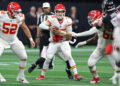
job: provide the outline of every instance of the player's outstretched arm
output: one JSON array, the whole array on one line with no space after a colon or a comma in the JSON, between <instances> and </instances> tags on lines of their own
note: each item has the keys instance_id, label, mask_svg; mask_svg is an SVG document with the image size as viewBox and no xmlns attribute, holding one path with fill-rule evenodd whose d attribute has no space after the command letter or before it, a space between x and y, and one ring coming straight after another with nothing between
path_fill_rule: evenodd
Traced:
<instances>
[{"instance_id":1,"label":"player's outstretched arm","mask_svg":"<svg viewBox=\"0 0 120 86\"><path fill-rule=\"evenodd\" d=\"M24 21L21 25L22 28L26 35L29 39L32 47L35 47L35 43L32 38L31 34L26 24L25 23Z\"/></svg>"},{"instance_id":2,"label":"player's outstretched arm","mask_svg":"<svg viewBox=\"0 0 120 86\"><path fill-rule=\"evenodd\" d=\"M97 31L96 27L93 27L89 30L84 32L78 33L77 32L75 36L78 37L88 36L96 33Z\"/></svg>"},{"instance_id":3,"label":"player's outstretched arm","mask_svg":"<svg viewBox=\"0 0 120 86\"><path fill-rule=\"evenodd\" d=\"M85 41L81 42L80 42L74 47L77 48L84 45L94 42L96 42L98 38L97 32L94 36L94 37L91 38Z\"/></svg>"}]
</instances>

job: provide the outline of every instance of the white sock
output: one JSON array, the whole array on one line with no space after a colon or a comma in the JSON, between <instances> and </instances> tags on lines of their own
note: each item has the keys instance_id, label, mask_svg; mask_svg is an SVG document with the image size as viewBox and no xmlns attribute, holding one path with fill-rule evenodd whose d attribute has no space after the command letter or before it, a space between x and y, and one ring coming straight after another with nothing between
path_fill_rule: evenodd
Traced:
<instances>
[{"instance_id":1,"label":"white sock","mask_svg":"<svg viewBox=\"0 0 120 86\"><path fill-rule=\"evenodd\" d=\"M41 75L44 75L45 77L46 69L43 69L41 73Z\"/></svg>"},{"instance_id":2,"label":"white sock","mask_svg":"<svg viewBox=\"0 0 120 86\"><path fill-rule=\"evenodd\" d=\"M22 61L20 60L19 68L20 70L19 74L20 76L24 76L24 73L26 65L26 61Z\"/></svg>"},{"instance_id":3,"label":"white sock","mask_svg":"<svg viewBox=\"0 0 120 86\"><path fill-rule=\"evenodd\" d=\"M51 60L52 59L46 59L43 65L43 69L42 70L41 75L44 75L45 76L46 71L48 67Z\"/></svg>"},{"instance_id":4,"label":"white sock","mask_svg":"<svg viewBox=\"0 0 120 86\"><path fill-rule=\"evenodd\" d=\"M92 73L95 78L99 77L99 75L98 75L96 66L94 66L90 68L91 73Z\"/></svg>"},{"instance_id":5,"label":"white sock","mask_svg":"<svg viewBox=\"0 0 120 86\"><path fill-rule=\"evenodd\" d=\"M71 58L69 61L69 63L73 71L74 75L78 74L77 70L76 65L73 59Z\"/></svg>"},{"instance_id":6,"label":"white sock","mask_svg":"<svg viewBox=\"0 0 120 86\"><path fill-rule=\"evenodd\" d=\"M72 69L74 74L74 75L78 74L77 69L78 68L74 68Z\"/></svg>"}]
</instances>

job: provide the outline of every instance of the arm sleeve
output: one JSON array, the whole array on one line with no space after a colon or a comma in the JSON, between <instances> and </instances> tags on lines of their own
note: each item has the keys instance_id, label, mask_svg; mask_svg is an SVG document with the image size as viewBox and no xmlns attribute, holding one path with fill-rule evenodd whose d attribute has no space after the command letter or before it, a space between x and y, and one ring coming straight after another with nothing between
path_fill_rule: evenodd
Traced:
<instances>
[{"instance_id":1,"label":"arm sleeve","mask_svg":"<svg viewBox=\"0 0 120 86\"><path fill-rule=\"evenodd\" d=\"M40 28L45 30L49 30L49 28L51 25L51 20L50 22L51 18L50 16L49 16L46 21L42 22L39 26Z\"/></svg>"},{"instance_id":2,"label":"arm sleeve","mask_svg":"<svg viewBox=\"0 0 120 86\"><path fill-rule=\"evenodd\" d=\"M45 21L43 22L38 26L42 29L45 30L49 30L49 25L47 21Z\"/></svg>"},{"instance_id":3,"label":"arm sleeve","mask_svg":"<svg viewBox=\"0 0 120 86\"><path fill-rule=\"evenodd\" d=\"M93 27L89 30L81 33L77 33L77 37L82 36L88 36L96 33L97 31L96 27Z\"/></svg>"}]
</instances>

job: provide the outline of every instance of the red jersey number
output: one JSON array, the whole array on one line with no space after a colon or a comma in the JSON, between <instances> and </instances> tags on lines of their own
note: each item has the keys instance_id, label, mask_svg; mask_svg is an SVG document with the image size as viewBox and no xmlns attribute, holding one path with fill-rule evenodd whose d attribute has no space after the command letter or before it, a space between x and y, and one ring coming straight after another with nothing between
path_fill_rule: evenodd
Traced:
<instances>
[{"instance_id":1,"label":"red jersey number","mask_svg":"<svg viewBox=\"0 0 120 86\"><path fill-rule=\"evenodd\" d=\"M5 34L15 34L18 27L18 25L16 24L4 23L3 24L3 28L2 32Z\"/></svg>"},{"instance_id":2,"label":"red jersey number","mask_svg":"<svg viewBox=\"0 0 120 86\"><path fill-rule=\"evenodd\" d=\"M105 30L104 28L103 34L103 38L109 40L113 40L113 34L112 36L113 30L109 29L111 30Z\"/></svg>"}]
</instances>

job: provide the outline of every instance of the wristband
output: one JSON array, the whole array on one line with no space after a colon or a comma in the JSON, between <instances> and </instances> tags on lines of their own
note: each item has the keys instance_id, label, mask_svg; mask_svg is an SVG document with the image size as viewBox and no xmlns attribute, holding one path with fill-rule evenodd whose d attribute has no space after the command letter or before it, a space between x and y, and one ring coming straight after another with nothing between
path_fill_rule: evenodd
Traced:
<instances>
[{"instance_id":1,"label":"wristband","mask_svg":"<svg viewBox=\"0 0 120 86\"><path fill-rule=\"evenodd\" d=\"M29 38L30 41L34 41L33 40L32 36L31 38Z\"/></svg>"}]
</instances>

